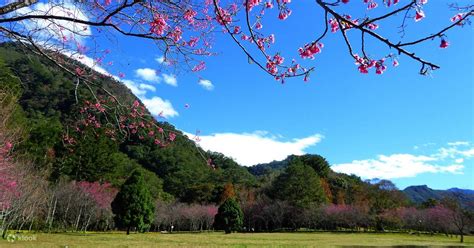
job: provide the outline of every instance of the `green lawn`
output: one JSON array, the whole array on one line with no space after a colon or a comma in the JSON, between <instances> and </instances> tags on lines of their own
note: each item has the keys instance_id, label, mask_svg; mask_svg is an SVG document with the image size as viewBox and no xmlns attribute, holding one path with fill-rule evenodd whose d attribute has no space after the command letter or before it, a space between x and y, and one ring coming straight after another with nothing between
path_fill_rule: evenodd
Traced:
<instances>
[{"instance_id":1,"label":"green lawn","mask_svg":"<svg viewBox=\"0 0 474 248\"><path fill-rule=\"evenodd\" d=\"M42 233L36 234L24 234L24 239L34 239L30 240L8 242L5 240L0 240L0 247L320 247L355 246L423 246L427 247L456 246L463 245L455 238L450 238L440 235L431 236L427 235L394 234L332 233L238 233L227 235L223 233L213 232L215 233L192 233L170 234L153 233L125 235L125 233L89 233L85 234L73 233L49 234ZM464 246L474 247L474 237L470 236L465 238Z\"/></svg>"}]
</instances>

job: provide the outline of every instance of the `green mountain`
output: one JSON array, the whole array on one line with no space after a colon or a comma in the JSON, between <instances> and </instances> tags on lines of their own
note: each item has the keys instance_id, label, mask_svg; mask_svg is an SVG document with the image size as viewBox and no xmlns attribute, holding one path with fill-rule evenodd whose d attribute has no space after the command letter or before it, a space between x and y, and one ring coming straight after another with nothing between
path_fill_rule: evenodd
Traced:
<instances>
[{"instance_id":1,"label":"green mountain","mask_svg":"<svg viewBox=\"0 0 474 248\"><path fill-rule=\"evenodd\" d=\"M463 207L468 208L474 210L474 192L471 190L467 190L455 188L444 190L435 190L430 188L426 185L421 185L417 186L410 186L404 189L403 192L412 202L419 205L424 203L431 199L437 201L442 201L445 199L455 199L459 201Z\"/></svg>"},{"instance_id":2,"label":"green mountain","mask_svg":"<svg viewBox=\"0 0 474 248\"><path fill-rule=\"evenodd\" d=\"M85 128L75 133L78 123L82 123L85 114L81 112L85 103L110 98L108 93L112 94L125 106L131 106L137 99L126 86L110 77L90 71L93 82L87 85L81 84L76 88L77 78L61 69L49 60L28 51L14 43L5 43L0 45L0 88L15 92L21 114L13 121L18 125L22 125L24 131L20 142L15 148L16 154L32 162L37 169L47 173L50 181L54 183L63 180L91 181L110 182L117 187L121 185L135 167L143 170L147 183L155 197L169 199L173 197L186 202L215 202L227 181L239 186L250 186L255 184L255 179L247 170L221 154L207 152L197 147L195 143L169 123L156 121L145 108L143 120L170 133L176 134L176 138L165 147L155 144L153 139L131 134L124 138L117 139L109 137L106 129ZM103 116L97 116L97 125L106 127L112 122ZM68 144L65 139L74 136L74 144ZM212 159L214 168L208 165L207 159ZM56 59L68 60L66 56L60 56Z\"/></svg>"}]
</instances>

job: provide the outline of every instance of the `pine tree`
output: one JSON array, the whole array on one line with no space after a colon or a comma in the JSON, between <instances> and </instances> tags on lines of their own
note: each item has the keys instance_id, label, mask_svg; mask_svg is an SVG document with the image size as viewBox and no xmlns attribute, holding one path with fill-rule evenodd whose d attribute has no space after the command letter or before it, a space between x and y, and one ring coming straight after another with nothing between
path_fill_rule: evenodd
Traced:
<instances>
[{"instance_id":1,"label":"pine tree","mask_svg":"<svg viewBox=\"0 0 474 248\"><path fill-rule=\"evenodd\" d=\"M243 222L243 213L237 201L233 198L229 198L219 207L218 212L215 217L215 221L214 224L216 229L224 230L227 235L233 231L238 231L242 228Z\"/></svg>"},{"instance_id":2,"label":"pine tree","mask_svg":"<svg viewBox=\"0 0 474 248\"><path fill-rule=\"evenodd\" d=\"M128 236L131 228L137 228L138 231L143 232L149 228L153 220L154 210L154 206L153 199L147 187L141 171L136 169L122 186L119 192L112 203L112 210L115 215L115 223L120 228L126 228Z\"/></svg>"}]
</instances>

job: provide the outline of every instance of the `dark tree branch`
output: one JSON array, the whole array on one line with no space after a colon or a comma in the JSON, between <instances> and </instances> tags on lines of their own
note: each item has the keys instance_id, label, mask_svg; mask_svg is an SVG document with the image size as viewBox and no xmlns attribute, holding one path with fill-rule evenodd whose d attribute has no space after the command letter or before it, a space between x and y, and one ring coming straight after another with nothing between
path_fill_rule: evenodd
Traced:
<instances>
[{"instance_id":1,"label":"dark tree branch","mask_svg":"<svg viewBox=\"0 0 474 248\"><path fill-rule=\"evenodd\" d=\"M3 15L14 11L21 8L29 6L38 2L38 0L18 0L20 1L15 1L6 5L0 7L0 15Z\"/></svg>"},{"instance_id":2,"label":"dark tree branch","mask_svg":"<svg viewBox=\"0 0 474 248\"><path fill-rule=\"evenodd\" d=\"M355 28L370 35L374 38L380 41L385 44L390 48L396 49L399 54L403 54L421 63L422 67L419 73L425 75L428 71L426 68L427 65L431 70L435 70L440 68L439 66L433 63L424 60L413 53L406 50L399 45L401 44L396 44L378 34L371 30L364 27L365 23L359 24L355 24L350 20L348 20L339 14L329 7L328 7L326 3L321 0L316 0L317 3L324 9L333 15L339 23L344 22L342 23L347 23L350 27ZM344 38L347 39L346 35Z\"/></svg>"}]
</instances>

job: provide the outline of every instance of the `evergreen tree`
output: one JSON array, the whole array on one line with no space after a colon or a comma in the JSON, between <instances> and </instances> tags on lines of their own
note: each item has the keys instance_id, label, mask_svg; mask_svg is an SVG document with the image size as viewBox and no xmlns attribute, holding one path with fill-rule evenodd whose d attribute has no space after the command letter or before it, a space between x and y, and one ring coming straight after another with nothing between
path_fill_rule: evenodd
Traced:
<instances>
[{"instance_id":1,"label":"evergreen tree","mask_svg":"<svg viewBox=\"0 0 474 248\"><path fill-rule=\"evenodd\" d=\"M220 230L224 230L227 235L233 231L238 231L242 228L243 222L243 213L237 201L233 198L229 198L219 207L218 212L215 217L215 223L214 221L215 228Z\"/></svg>"},{"instance_id":2,"label":"evergreen tree","mask_svg":"<svg viewBox=\"0 0 474 248\"><path fill-rule=\"evenodd\" d=\"M299 160L294 160L285 170L285 171L274 180L270 194L275 198L280 200L287 201L294 206L301 207L307 207L313 203L322 203L327 201L327 200L321 185L320 179L314 170L308 165L304 164Z\"/></svg>"},{"instance_id":3,"label":"evergreen tree","mask_svg":"<svg viewBox=\"0 0 474 248\"><path fill-rule=\"evenodd\" d=\"M131 228L134 227L139 231L144 232L149 228L154 216L154 204L150 193L147 187L143 176L140 170L135 170L132 174L122 186L120 191L112 203L112 210L115 215L115 222L118 227L127 229L127 236L129 233Z\"/></svg>"},{"instance_id":4,"label":"evergreen tree","mask_svg":"<svg viewBox=\"0 0 474 248\"><path fill-rule=\"evenodd\" d=\"M299 159L305 164L308 165L313 168L320 178L327 178L330 171L330 166L326 159L323 157L319 155L313 154L308 154L300 156L296 158Z\"/></svg>"}]
</instances>

